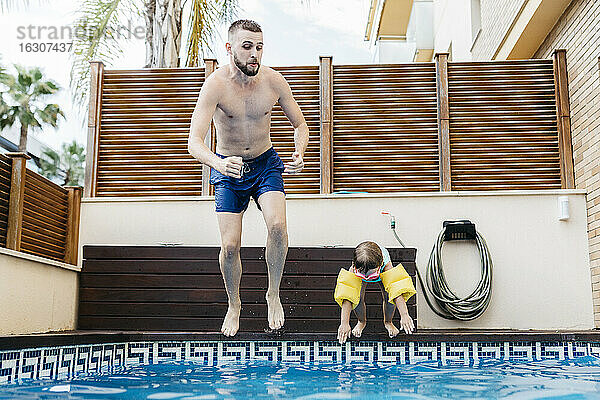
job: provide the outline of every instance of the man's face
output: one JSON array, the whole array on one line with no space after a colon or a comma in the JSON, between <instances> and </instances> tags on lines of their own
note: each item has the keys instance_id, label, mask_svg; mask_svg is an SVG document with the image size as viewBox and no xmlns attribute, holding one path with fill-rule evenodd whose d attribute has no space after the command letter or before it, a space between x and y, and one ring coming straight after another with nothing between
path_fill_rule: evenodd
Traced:
<instances>
[{"instance_id":1,"label":"man's face","mask_svg":"<svg viewBox=\"0 0 600 400\"><path fill-rule=\"evenodd\" d=\"M231 45L231 52L235 64L246 76L254 76L258 73L262 56L263 42L263 36L261 32L253 32L241 29L234 33L234 36Z\"/></svg>"}]
</instances>

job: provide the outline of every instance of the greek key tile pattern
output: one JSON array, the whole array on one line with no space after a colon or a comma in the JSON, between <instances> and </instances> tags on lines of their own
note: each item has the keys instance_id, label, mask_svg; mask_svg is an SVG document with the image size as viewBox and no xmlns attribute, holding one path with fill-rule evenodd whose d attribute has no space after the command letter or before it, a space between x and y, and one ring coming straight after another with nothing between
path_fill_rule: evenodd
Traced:
<instances>
[{"instance_id":1,"label":"greek key tile pattern","mask_svg":"<svg viewBox=\"0 0 600 400\"><path fill-rule=\"evenodd\" d=\"M600 357L600 343L586 342L371 342L351 342L341 345L336 342L305 342L285 341L261 342L210 342L167 341L163 342L140 342L54 347L0 352L0 384L9 384L28 379L61 379L73 377L80 374L106 371L113 367L144 365L175 361L191 362L214 366L225 363L260 360L270 362L293 363L326 363L345 364L349 363L412 364L423 362L436 362L443 365L452 364L472 365L487 360L514 360L537 361L547 359L563 360L586 356Z\"/></svg>"}]
</instances>

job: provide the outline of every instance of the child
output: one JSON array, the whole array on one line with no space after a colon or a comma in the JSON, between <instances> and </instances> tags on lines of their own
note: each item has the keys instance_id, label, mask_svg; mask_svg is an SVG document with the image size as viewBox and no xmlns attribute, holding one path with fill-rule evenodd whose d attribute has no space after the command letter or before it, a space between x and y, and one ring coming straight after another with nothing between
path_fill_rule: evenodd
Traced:
<instances>
[{"instance_id":1,"label":"child","mask_svg":"<svg viewBox=\"0 0 600 400\"><path fill-rule=\"evenodd\" d=\"M401 317L401 327L407 335L414 331L414 323L408 312L406 301L416 292L412 280L400 263L393 268L388 250L371 241L365 241L357 246L354 252L353 261L350 271L343 269L339 272L334 298L341 307L341 321L338 331L338 340L342 345L349 338L351 330L349 322L351 309L355 310L358 321L352 332L355 337L360 337L366 325L366 306L364 300L366 283L378 282L382 293L383 301L384 325L390 337L395 337L399 332L392 322L392 317L397 307Z\"/></svg>"}]
</instances>

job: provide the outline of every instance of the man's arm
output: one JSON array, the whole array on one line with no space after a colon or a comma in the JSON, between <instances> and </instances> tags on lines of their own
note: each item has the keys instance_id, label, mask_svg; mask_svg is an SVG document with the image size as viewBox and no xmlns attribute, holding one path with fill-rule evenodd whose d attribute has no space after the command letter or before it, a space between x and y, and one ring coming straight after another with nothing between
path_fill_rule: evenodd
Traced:
<instances>
[{"instance_id":1,"label":"man's arm","mask_svg":"<svg viewBox=\"0 0 600 400\"><path fill-rule=\"evenodd\" d=\"M297 173L301 171L304 165L303 159L309 140L309 130L301 110L297 103L293 97L291 89L285 78L280 73L276 72L277 76L276 78L279 95L278 101L283 111L294 127L294 133L295 151L292 157L293 161L286 164L286 172L293 173Z\"/></svg>"},{"instance_id":2,"label":"man's arm","mask_svg":"<svg viewBox=\"0 0 600 400\"><path fill-rule=\"evenodd\" d=\"M242 163L241 157L229 157L222 159L215 155L210 148L206 145L205 140L210 124L218 103L218 96L219 90L218 85L213 78L208 77L202 87L196 105L192 115L189 138L188 139L188 152L200 162L213 168L225 175L240 178Z\"/></svg>"}]
</instances>

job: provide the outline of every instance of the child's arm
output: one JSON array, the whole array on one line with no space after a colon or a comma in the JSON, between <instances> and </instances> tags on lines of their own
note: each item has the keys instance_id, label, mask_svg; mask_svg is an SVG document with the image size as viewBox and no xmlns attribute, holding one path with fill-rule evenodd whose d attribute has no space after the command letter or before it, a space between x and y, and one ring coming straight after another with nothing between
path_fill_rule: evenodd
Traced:
<instances>
[{"instance_id":1,"label":"child's arm","mask_svg":"<svg viewBox=\"0 0 600 400\"><path fill-rule=\"evenodd\" d=\"M340 344L344 344L350 335L351 331L350 322L349 324L350 315L352 308L352 304L349 300L344 300L341 309L341 320L340 325L338 329L338 335L337 337Z\"/></svg>"},{"instance_id":2,"label":"child's arm","mask_svg":"<svg viewBox=\"0 0 600 400\"><path fill-rule=\"evenodd\" d=\"M407 306L403 296L400 295L393 299L393 301L400 314L401 318L401 328L404 332L408 334L412 334L414 330L414 323L408 312ZM393 268L392 262L388 262L384 267L383 272L385 272Z\"/></svg>"},{"instance_id":3,"label":"child's arm","mask_svg":"<svg viewBox=\"0 0 600 400\"><path fill-rule=\"evenodd\" d=\"M401 318L400 324L402 328L406 334L412 334L414 330L414 323L408 312L407 306L403 296L398 296L393 300L400 314Z\"/></svg>"}]
</instances>

